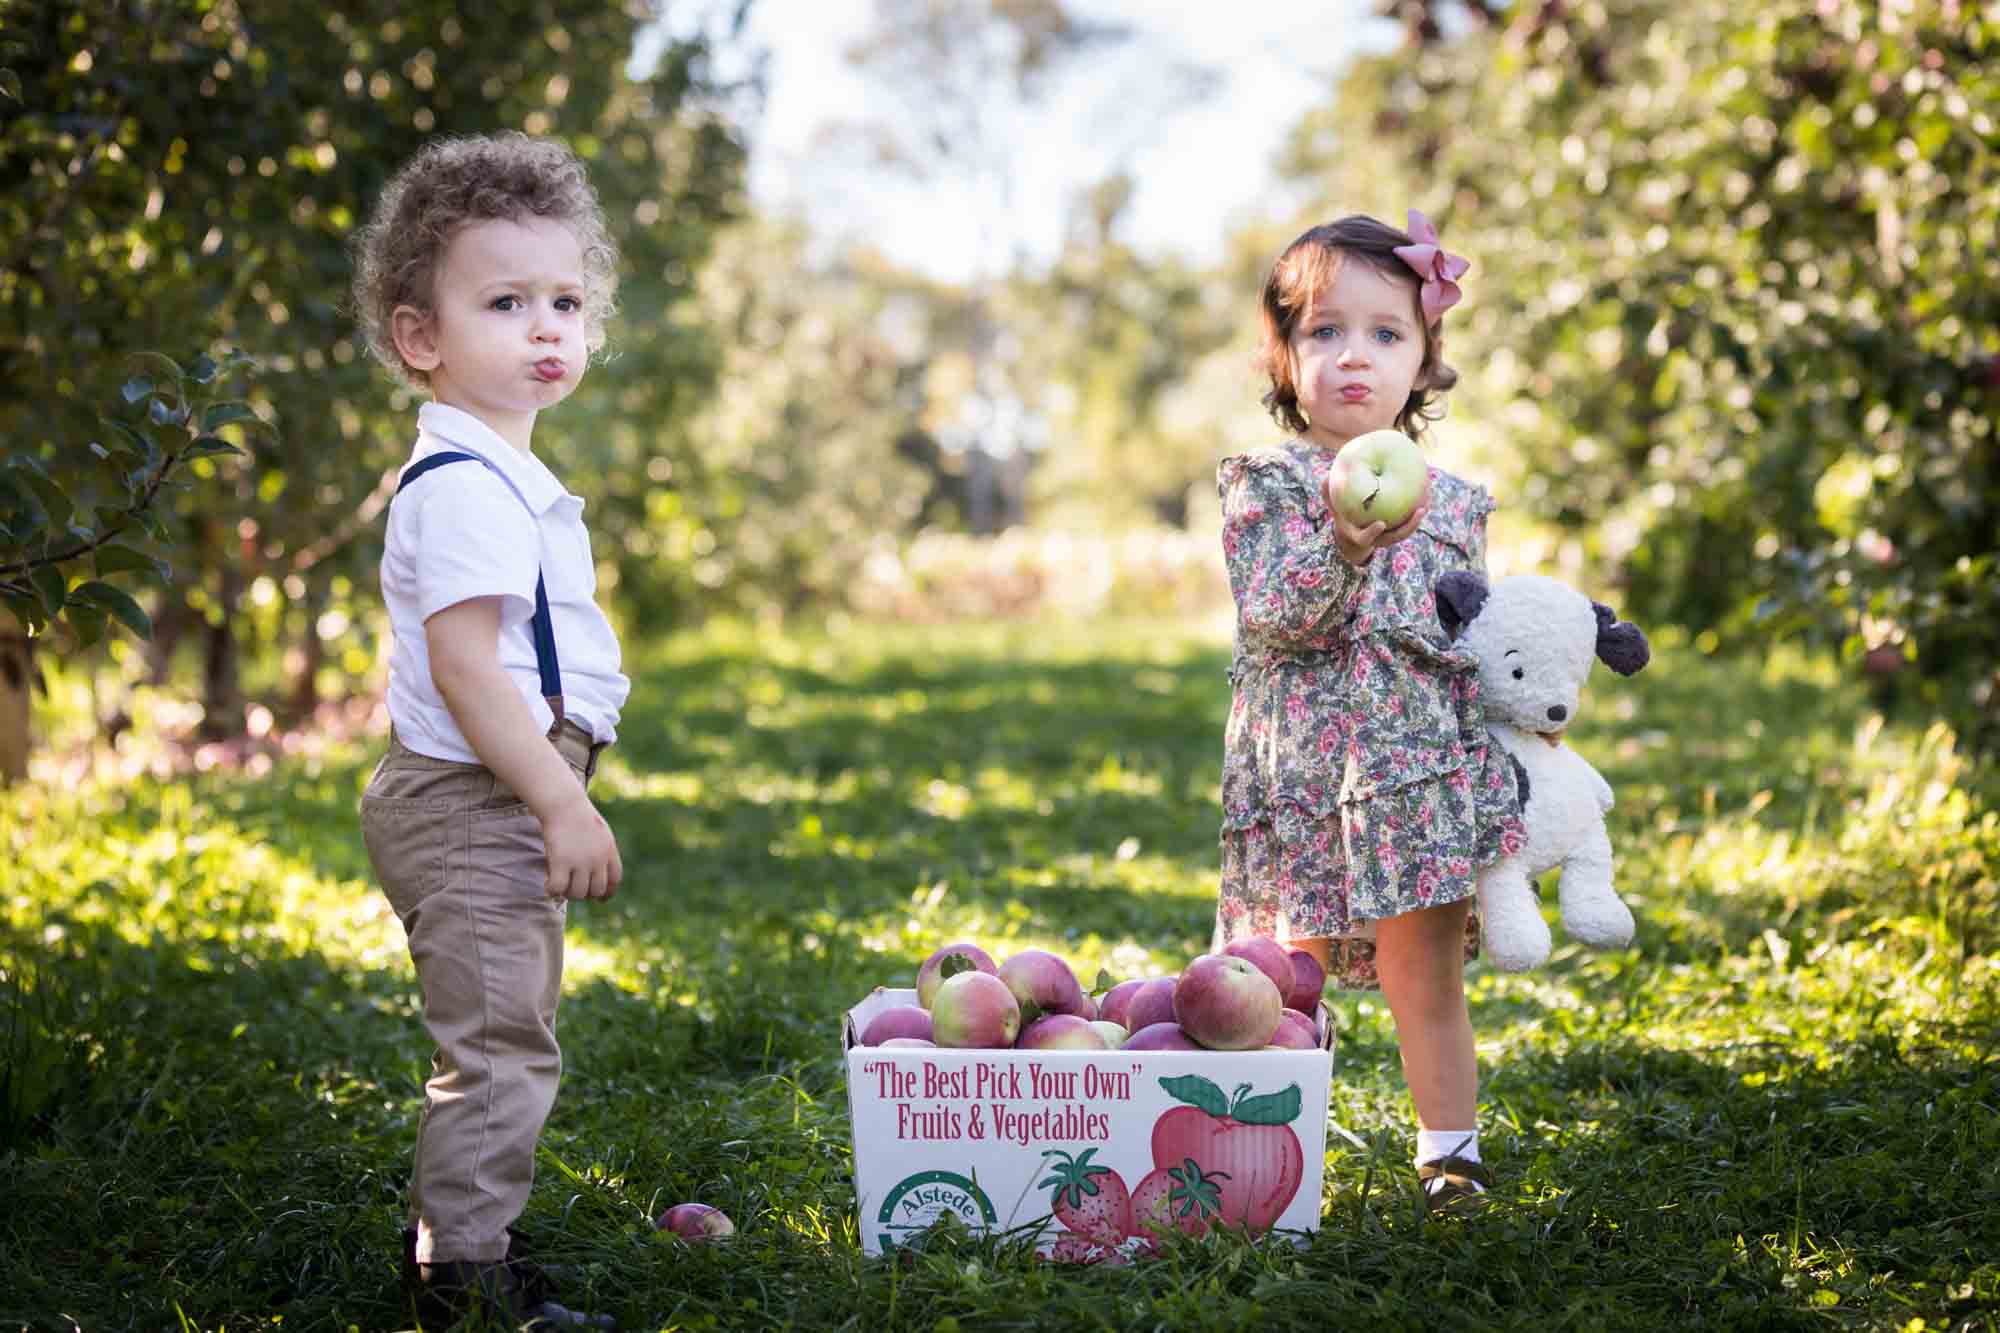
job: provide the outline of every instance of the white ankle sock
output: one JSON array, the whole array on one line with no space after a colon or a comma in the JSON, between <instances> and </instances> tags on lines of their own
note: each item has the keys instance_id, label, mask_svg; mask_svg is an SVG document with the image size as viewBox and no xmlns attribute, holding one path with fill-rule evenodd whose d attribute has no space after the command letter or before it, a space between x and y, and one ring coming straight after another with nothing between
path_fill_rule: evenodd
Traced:
<instances>
[{"instance_id":1,"label":"white ankle sock","mask_svg":"<svg viewBox=\"0 0 2000 1333\"><path fill-rule=\"evenodd\" d=\"M1416 1163L1419 1167L1445 1157L1455 1157L1471 1162L1480 1161L1476 1129L1436 1131L1419 1129L1417 1133ZM1425 1182L1426 1195L1446 1186L1446 1180L1441 1175ZM1474 1191L1483 1193L1485 1188L1476 1182L1471 1182Z\"/></svg>"},{"instance_id":2,"label":"white ankle sock","mask_svg":"<svg viewBox=\"0 0 2000 1333\"><path fill-rule=\"evenodd\" d=\"M1480 1160L1476 1129L1434 1131L1419 1129L1417 1133L1416 1165L1420 1166L1451 1155L1474 1163Z\"/></svg>"}]
</instances>

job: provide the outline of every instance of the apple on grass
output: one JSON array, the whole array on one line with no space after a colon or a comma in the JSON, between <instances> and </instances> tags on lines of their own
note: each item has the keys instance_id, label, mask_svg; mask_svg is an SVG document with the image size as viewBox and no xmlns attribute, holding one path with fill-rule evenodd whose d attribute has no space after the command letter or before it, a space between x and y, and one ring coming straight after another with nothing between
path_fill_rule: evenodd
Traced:
<instances>
[{"instance_id":1,"label":"apple on grass","mask_svg":"<svg viewBox=\"0 0 2000 1333\"><path fill-rule=\"evenodd\" d=\"M966 971L950 977L938 988L931 1009L933 1039L939 1047L993 1049L1011 1047L1020 1031L1022 1014L1014 995L998 976L979 971Z\"/></svg>"},{"instance_id":2,"label":"apple on grass","mask_svg":"<svg viewBox=\"0 0 2000 1333\"><path fill-rule=\"evenodd\" d=\"M1248 1050L1266 1046L1278 1028L1283 1006L1279 988L1255 964L1238 955L1206 955L1192 962L1180 977L1174 996L1175 1017L1183 1029L1206 1048L1220 1050Z\"/></svg>"},{"instance_id":3,"label":"apple on grass","mask_svg":"<svg viewBox=\"0 0 2000 1333\"><path fill-rule=\"evenodd\" d=\"M968 969L995 975L998 969L993 960L984 950L969 942L960 942L944 946L933 952L920 967L916 981L918 1004L929 1009L938 988L949 976Z\"/></svg>"},{"instance_id":4,"label":"apple on grass","mask_svg":"<svg viewBox=\"0 0 2000 1333\"><path fill-rule=\"evenodd\" d=\"M674 1205L661 1214L656 1222L656 1230L670 1233L690 1242L700 1242L718 1239L734 1234L735 1228L730 1218L720 1210L697 1201Z\"/></svg>"},{"instance_id":5,"label":"apple on grass","mask_svg":"<svg viewBox=\"0 0 2000 1333\"><path fill-rule=\"evenodd\" d=\"M1380 521L1392 529L1406 520L1418 505L1429 468L1420 449L1407 435L1395 430L1379 430L1356 436L1338 449L1329 477L1338 479L1337 511L1355 526L1364 528Z\"/></svg>"}]
</instances>

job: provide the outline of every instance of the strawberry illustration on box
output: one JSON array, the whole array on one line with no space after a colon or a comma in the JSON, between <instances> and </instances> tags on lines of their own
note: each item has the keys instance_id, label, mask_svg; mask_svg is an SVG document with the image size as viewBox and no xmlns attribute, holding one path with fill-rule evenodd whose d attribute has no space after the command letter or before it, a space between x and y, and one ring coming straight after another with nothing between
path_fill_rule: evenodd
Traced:
<instances>
[{"instance_id":1,"label":"strawberry illustration on box","mask_svg":"<svg viewBox=\"0 0 2000 1333\"><path fill-rule=\"evenodd\" d=\"M1292 1126L1303 1106L1299 1085L1259 1096L1243 1083L1228 1097L1215 1082L1196 1074L1159 1079L1160 1087L1182 1104L1165 1112L1154 1123L1151 1135L1152 1170L1133 1188L1111 1167L1092 1161L1096 1148L1074 1153L1050 1148L1043 1157L1056 1159L1040 1187L1052 1187L1050 1215L1071 1234L1057 1239L1050 1256L1061 1261L1093 1263L1121 1258L1117 1248L1131 1238L1152 1249L1168 1231L1200 1236L1216 1225L1258 1233L1269 1231L1296 1195L1304 1176L1304 1150Z\"/></svg>"},{"instance_id":2,"label":"strawberry illustration on box","mask_svg":"<svg viewBox=\"0 0 2000 1333\"><path fill-rule=\"evenodd\" d=\"M1057 1148L1044 1151L1043 1159L1055 1159L1049 1176L1038 1183L1041 1188L1055 1187L1050 1199L1051 1216L1069 1233L1055 1238L1048 1256L1056 1262L1088 1264L1125 1262L1125 1257L1118 1247L1132 1234L1133 1218L1130 1194L1122 1177L1111 1167L1091 1161L1098 1149L1090 1148L1073 1154Z\"/></svg>"}]
</instances>

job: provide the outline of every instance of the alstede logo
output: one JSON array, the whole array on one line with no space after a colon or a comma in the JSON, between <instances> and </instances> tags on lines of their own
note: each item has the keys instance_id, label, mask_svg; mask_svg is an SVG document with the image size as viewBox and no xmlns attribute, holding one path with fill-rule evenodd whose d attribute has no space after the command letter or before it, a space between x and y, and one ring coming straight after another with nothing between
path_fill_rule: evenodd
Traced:
<instances>
[{"instance_id":1,"label":"alstede logo","mask_svg":"<svg viewBox=\"0 0 2000 1333\"><path fill-rule=\"evenodd\" d=\"M885 1250L898 1245L912 1233L923 1231L948 1214L969 1228L983 1230L995 1225L998 1217L988 1197L973 1178L950 1171L932 1170L909 1175L890 1190L878 1214L880 1244Z\"/></svg>"}]
</instances>

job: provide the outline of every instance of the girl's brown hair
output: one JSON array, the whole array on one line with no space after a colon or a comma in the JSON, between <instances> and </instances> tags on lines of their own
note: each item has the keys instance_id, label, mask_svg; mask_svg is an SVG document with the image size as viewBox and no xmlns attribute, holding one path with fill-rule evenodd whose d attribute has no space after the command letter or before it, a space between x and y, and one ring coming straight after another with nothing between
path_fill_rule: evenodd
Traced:
<instances>
[{"instance_id":1,"label":"girl's brown hair","mask_svg":"<svg viewBox=\"0 0 2000 1333\"><path fill-rule=\"evenodd\" d=\"M1261 334L1257 362L1272 385L1261 401L1277 422L1294 433L1304 432L1310 424L1300 405L1290 340L1298 322L1349 258L1368 263L1384 275L1409 287L1425 340L1424 358L1417 382L1395 420L1396 428L1415 437L1442 414L1442 405L1434 400L1457 384L1458 373L1442 361L1443 337L1439 323L1424 324L1417 301L1419 277L1393 250L1414 243L1409 233L1359 213L1311 228L1292 242L1277 258L1263 286L1260 307Z\"/></svg>"},{"instance_id":2,"label":"girl's brown hair","mask_svg":"<svg viewBox=\"0 0 2000 1333\"><path fill-rule=\"evenodd\" d=\"M421 389L429 376L407 365L394 347L393 312L403 304L426 312L432 308L435 277L451 238L467 223L536 217L562 222L575 232L583 256L586 344L593 353L604 345L606 324L615 302L617 252L582 162L564 145L511 131L493 135L439 138L425 145L385 184L370 221L355 234L353 296L359 322L372 355L400 378Z\"/></svg>"}]
</instances>

